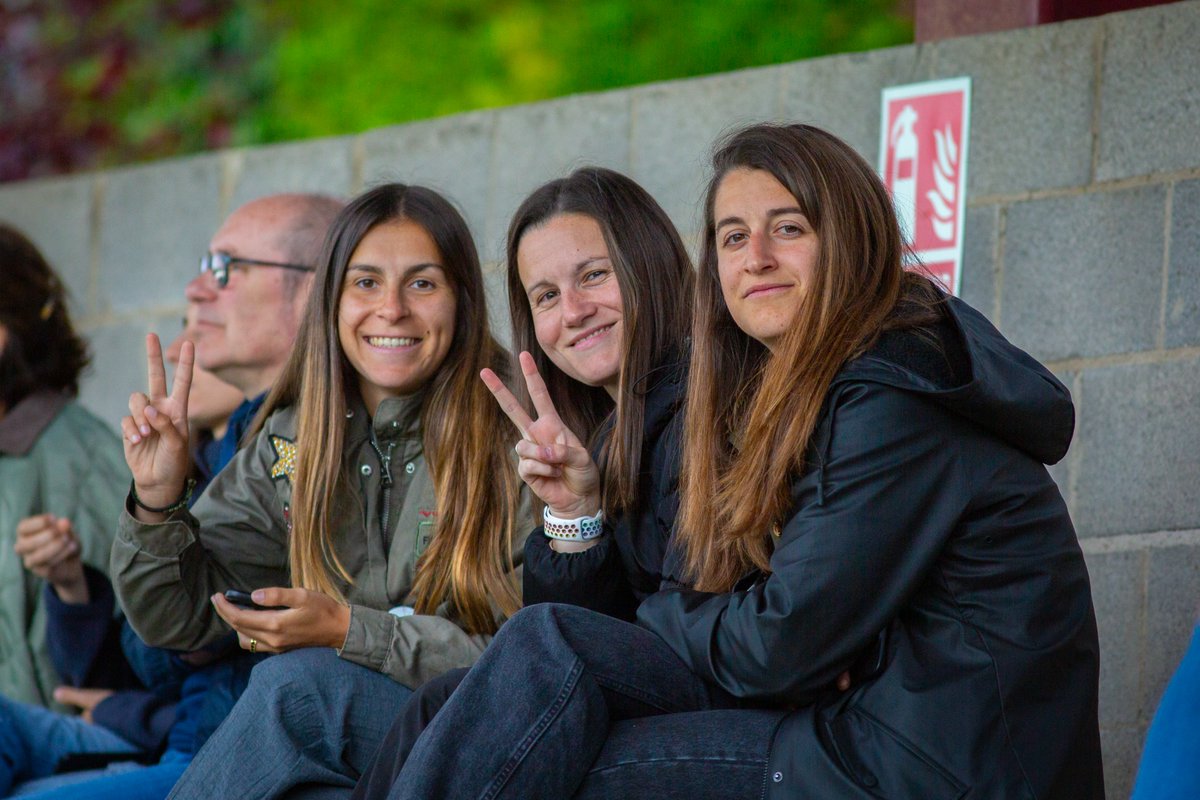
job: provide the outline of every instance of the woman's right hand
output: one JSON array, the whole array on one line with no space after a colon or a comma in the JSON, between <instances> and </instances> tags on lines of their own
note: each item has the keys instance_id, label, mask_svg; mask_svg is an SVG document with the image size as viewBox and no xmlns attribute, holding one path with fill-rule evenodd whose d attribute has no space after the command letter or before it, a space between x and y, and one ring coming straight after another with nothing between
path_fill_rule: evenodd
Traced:
<instances>
[{"instance_id":1,"label":"woman's right hand","mask_svg":"<svg viewBox=\"0 0 1200 800\"><path fill-rule=\"evenodd\" d=\"M125 458L132 474L138 498L147 506L164 507L176 502L184 490L189 467L189 446L187 416L188 400L194 361L194 348L190 342L183 342L170 395L166 390L166 380L160 341L155 334L148 334L146 341L149 382L149 395L137 392L130 396L129 406L130 414L121 420ZM145 521L157 521L165 517L135 506L136 518Z\"/></svg>"},{"instance_id":2,"label":"woman's right hand","mask_svg":"<svg viewBox=\"0 0 1200 800\"><path fill-rule=\"evenodd\" d=\"M538 417L535 421L530 418L512 393L491 369L483 369L481 377L505 413L523 435L515 448L520 458L518 470L521 477L556 517L573 518L596 515L600 509L600 480L599 471L586 447L572 431L567 428L558 415L545 384L529 352L521 352L519 359L529 393Z\"/></svg>"}]
</instances>

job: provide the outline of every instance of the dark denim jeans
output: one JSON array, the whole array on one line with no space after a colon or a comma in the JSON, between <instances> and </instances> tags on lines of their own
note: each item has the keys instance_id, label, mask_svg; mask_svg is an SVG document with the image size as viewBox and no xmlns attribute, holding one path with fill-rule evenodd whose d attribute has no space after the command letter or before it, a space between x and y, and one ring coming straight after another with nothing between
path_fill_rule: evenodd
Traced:
<instances>
[{"instance_id":1,"label":"dark denim jeans","mask_svg":"<svg viewBox=\"0 0 1200 800\"><path fill-rule=\"evenodd\" d=\"M737 709L739 701L696 677L658 637L637 626L573 606L540 603L522 610L504 625L491 645L418 740L387 797L392 798L522 798L659 798L673 795L691 800L757 798L762 796L771 741L784 712Z\"/></svg>"},{"instance_id":2,"label":"dark denim jeans","mask_svg":"<svg viewBox=\"0 0 1200 800\"><path fill-rule=\"evenodd\" d=\"M349 795L354 783L373 758L380 741L413 692L382 674L340 658L332 648L303 648L267 658L253 669L248 687L228 717L198 753L169 796L174 800L209 798L343 798Z\"/></svg>"}]
</instances>

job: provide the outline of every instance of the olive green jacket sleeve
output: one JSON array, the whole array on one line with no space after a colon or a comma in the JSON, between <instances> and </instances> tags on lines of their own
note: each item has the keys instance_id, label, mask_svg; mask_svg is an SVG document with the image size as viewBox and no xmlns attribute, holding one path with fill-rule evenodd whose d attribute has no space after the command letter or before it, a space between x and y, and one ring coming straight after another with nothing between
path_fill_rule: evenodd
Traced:
<instances>
[{"instance_id":1,"label":"olive green jacket sleeve","mask_svg":"<svg viewBox=\"0 0 1200 800\"><path fill-rule=\"evenodd\" d=\"M228 625L217 615L210 599L213 594L233 588L249 591L257 588L290 585L284 503L270 474L278 459L270 436L281 431L292 439L292 414L287 410L271 417L266 428L218 474L190 511L179 511L160 524L144 524L131 517L128 498L120 519L111 555L111 575L119 600L134 630L149 645L187 651L201 647L229 630Z\"/></svg>"}]
</instances>

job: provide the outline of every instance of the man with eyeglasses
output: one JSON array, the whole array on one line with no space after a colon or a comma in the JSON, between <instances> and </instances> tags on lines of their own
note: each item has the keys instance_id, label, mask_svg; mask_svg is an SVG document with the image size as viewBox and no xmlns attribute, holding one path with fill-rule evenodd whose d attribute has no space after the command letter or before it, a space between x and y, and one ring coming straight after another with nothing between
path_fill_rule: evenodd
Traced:
<instances>
[{"instance_id":1,"label":"man with eyeglasses","mask_svg":"<svg viewBox=\"0 0 1200 800\"><path fill-rule=\"evenodd\" d=\"M109 581L97 571L88 578L93 591L81 604L56 603L48 612L55 620L50 639L75 652L69 663L80 665L76 683L112 680L112 688L129 685L127 664L114 654L121 651L150 690L75 688L59 698L83 708L85 722L47 712L23 720L18 740L12 731L0 729L0 785L22 783L21 792L76 793L133 800L162 800L205 737L221 721L245 685L254 659L240 656L235 637L190 654L174 654L144 645L113 621L113 597ZM344 203L331 197L312 194L278 194L251 201L237 209L218 230L201 260L201 273L187 284L188 316L198 364L238 390L244 397L217 446L196 453L202 472L211 477L233 458L248 426L290 354L326 233ZM146 755L167 748L157 766L111 772L84 771L50 775L63 753L80 765L100 766L110 760ZM33 753L6 767L6 759L25 748L25 740L35 744ZM89 666L99 658L106 660L104 677ZM233 658L212 663L232 649Z\"/></svg>"},{"instance_id":2,"label":"man with eyeglasses","mask_svg":"<svg viewBox=\"0 0 1200 800\"><path fill-rule=\"evenodd\" d=\"M208 252L201 258L201 273L187 285L186 298L195 311L197 364L242 391L247 401L233 414L216 456L219 466L231 459L269 387L281 371L294 342L326 231L343 205L341 201L319 194L277 194L253 200L235 210L213 236Z\"/></svg>"}]
</instances>

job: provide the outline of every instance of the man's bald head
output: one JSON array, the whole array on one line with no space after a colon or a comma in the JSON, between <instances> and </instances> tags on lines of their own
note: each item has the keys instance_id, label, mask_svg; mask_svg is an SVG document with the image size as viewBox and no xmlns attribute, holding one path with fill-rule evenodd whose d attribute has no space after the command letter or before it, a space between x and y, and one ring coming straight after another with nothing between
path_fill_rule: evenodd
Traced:
<instances>
[{"instance_id":1,"label":"man's bald head","mask_svg":"<svg viewBox=\"0 0 1200 800\"><path fill-rule=\"evenodd\" d=\"M197 308L197 360L202 366L252 397L267 389L284 364L295 336L312 279L312 273L233 261L227 287L218 287L211 274L203 274L188 285L187 298ZM295 264L316 268L327 230L344 203L326 195L290 193L266 196L243 204L228 217L209 243L211 251L228 253L232 258Z\"/></svg>"}]
</instances>

